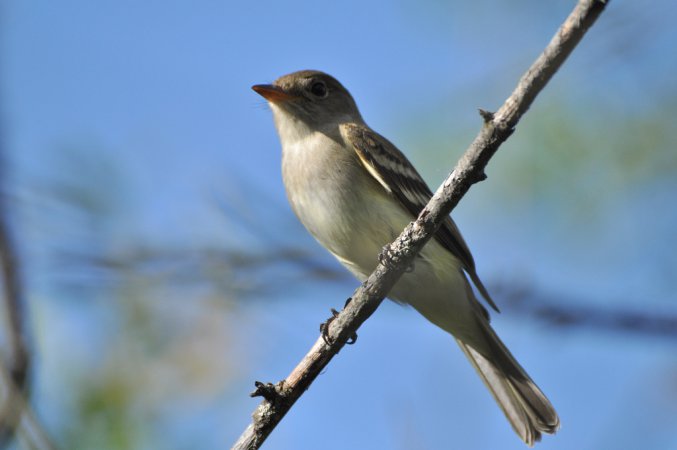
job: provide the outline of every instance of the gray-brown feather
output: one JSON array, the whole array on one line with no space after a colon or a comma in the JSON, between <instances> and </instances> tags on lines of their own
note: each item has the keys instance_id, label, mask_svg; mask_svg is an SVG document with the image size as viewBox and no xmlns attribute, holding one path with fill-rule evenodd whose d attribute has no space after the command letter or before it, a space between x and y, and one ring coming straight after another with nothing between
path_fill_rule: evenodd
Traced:
<instances>
[{"instance_id":1,"label":"gray-brown feather","mask_svg":"<svg viewBox=\"0 0 677 450\"><path fill-rule=\"evenodd\" d=\"M414 218L418 216L421 211L429 201L433 193L420 175L399 149L385 138L364 125L350 123L341 125L342 135L355 150L363 162L370 165L387 184L392 187L391 193ZM483 297L494 310L499 311L476 272L475 263L468 247L453 220L449 216L442 224L435 235L435 239L460 261L462 265Z\"/></svg>"}]
</instances>

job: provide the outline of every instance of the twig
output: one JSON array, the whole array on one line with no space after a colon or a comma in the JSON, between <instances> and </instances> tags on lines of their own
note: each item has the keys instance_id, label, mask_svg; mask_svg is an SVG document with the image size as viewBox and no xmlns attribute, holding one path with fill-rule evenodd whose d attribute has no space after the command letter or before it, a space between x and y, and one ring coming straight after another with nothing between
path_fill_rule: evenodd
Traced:
<instances>
[{"instance_id":1,"label":"twig","mask_svg":"<svg viewBox=\"0 0 677 450\"><path fill-rule=\"evenodd\" d=\"M233 446L231 450L258 449L275 427L331 359L356 332L360 325L375 311L389 291L427 241L432 237L442 222L468 190L472 184L485 178L484 168L498 148L512 133L521 116L527 111L534 99L555 73L603 10L608 2L600 0L581 0L559 29L544 51L520 80L515 90L496 113L483 112L484 126L447 179L440 187L415 221L408 225L396 241L386 247L380 263L372 274L355 292L350 303L327 327L308 353L287 378L275 385L267 384L264 392L259 389L252 394L257 395L265 394L265 398L253 413L253 420Z\"/></svg>"}]
</instances>

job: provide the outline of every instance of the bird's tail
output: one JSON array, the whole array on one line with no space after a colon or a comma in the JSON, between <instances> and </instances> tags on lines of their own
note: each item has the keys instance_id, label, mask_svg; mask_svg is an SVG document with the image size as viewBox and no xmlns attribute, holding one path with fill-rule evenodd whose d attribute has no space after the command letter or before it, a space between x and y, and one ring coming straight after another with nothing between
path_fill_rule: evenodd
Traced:
<instances>
[{"instance_id":1,"label":"bird's tail","mask_svg":"<svg viewBox=\"0 0 677 450\"><path fill-rule=\"evenodd\" d=\"M510 422L514 430L527 445L532 446L541 439L541 433L553 434L559 429L559 418L554 408L550 402L522 368L496 334L488 323L479 320L485 335L490 354L489 358L480 353L470 346L457 339L459 345L477 371Z\"/></svg>"}]
</instances>

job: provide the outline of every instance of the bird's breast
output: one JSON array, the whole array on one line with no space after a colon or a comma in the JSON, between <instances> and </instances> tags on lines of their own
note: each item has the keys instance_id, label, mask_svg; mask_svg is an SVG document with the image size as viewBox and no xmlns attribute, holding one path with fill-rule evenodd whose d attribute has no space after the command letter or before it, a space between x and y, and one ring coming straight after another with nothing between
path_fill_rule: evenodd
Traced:
<instances>
[{"instance_id":1,"label":"bird's breast","mask_svg":"<svg viewBox=\"0 0 677 450\"><path fill-rule=\"evenodd\" d=\"M412 219L361 165L354 151L344 144L321 133L310 133L303 138L283 144L282 173L287 195L293 210L308 231L326 248L331 252L359 278L363 279L375 268L378 255L384 245L392 241Z\"/></svg>"}]
</instances>

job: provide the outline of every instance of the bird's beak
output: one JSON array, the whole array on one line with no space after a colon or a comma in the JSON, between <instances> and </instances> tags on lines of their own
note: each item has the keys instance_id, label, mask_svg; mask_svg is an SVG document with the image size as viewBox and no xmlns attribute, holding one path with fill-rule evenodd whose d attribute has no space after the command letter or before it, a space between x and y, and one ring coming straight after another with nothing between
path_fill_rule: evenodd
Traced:
<instances>
[{"instance_id":1,"label":"bird's beak","mask_svg":"<svg viewBox=\"0 0 677 450\"><path fill-rule=\"evenodd\" d=\"M252 85L252 89L267 100L274 103L283 102L291 100L297 97L292 95L285 91L281 88L277 86L268 84Z\"/></svg>"}]
</instances>

